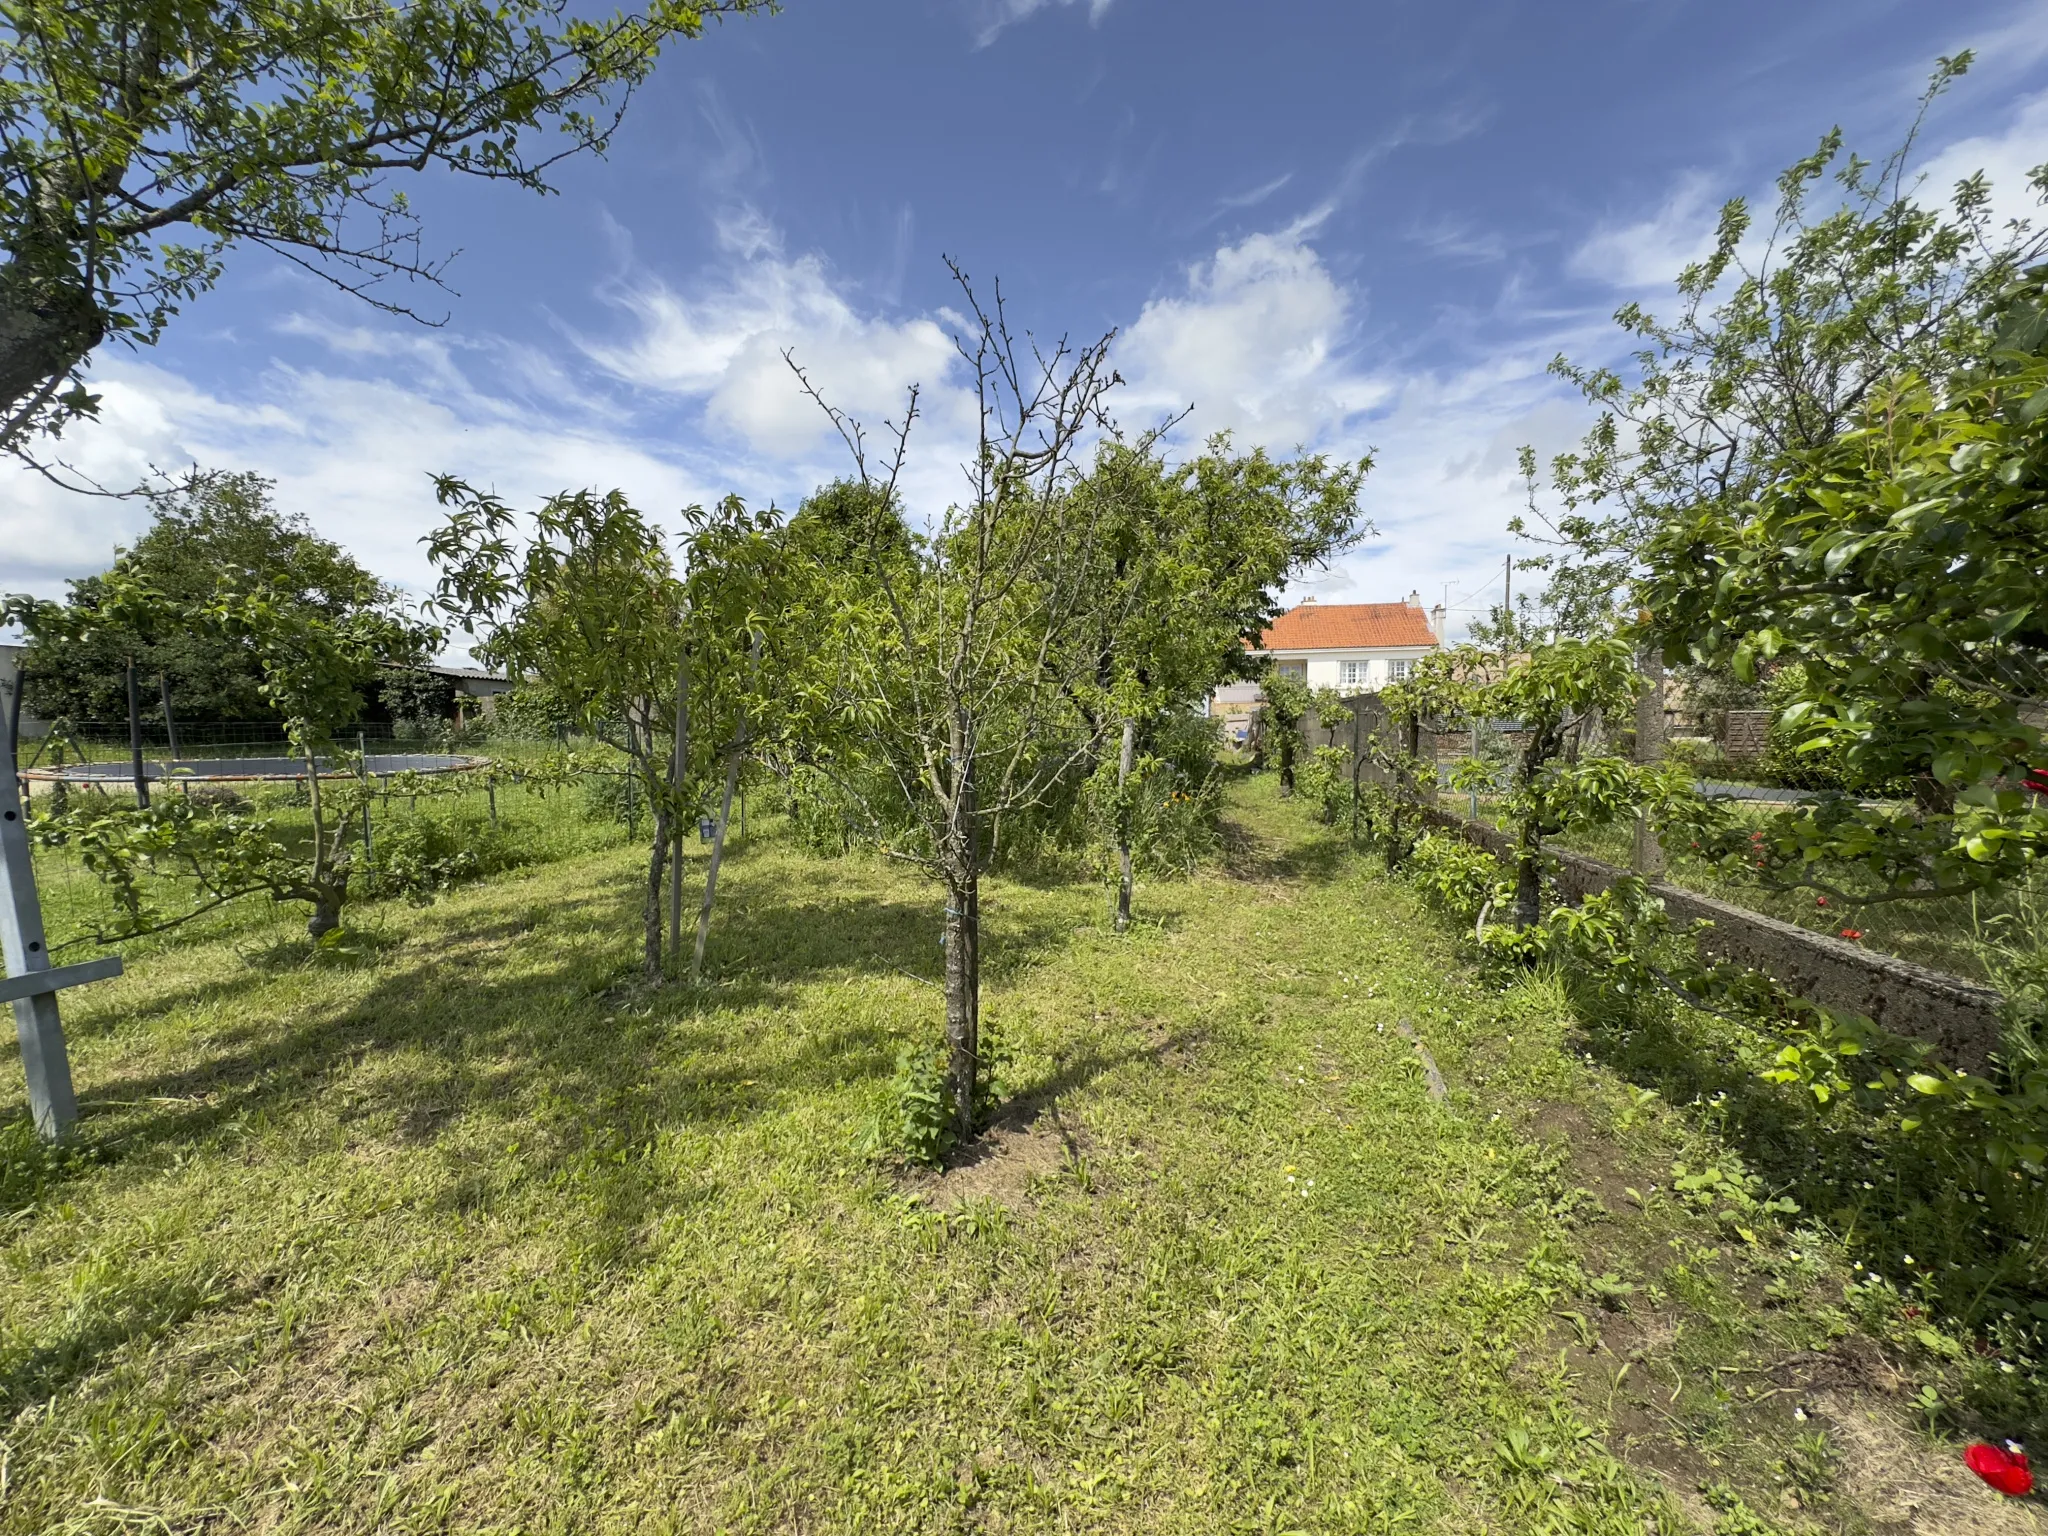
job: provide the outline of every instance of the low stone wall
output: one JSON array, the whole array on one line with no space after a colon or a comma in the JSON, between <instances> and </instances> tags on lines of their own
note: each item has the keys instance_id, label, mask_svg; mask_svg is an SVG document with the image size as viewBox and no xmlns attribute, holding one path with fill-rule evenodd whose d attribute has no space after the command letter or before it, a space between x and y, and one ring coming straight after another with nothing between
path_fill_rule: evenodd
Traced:
<instances>
[{"instance_id":1,"label":"low stone wall","mask_svg":"<svg viewBox=\"0 0 2048 1536\"><path fill-rule=\"evenodd\" d=\"M1866 1017L1891 1033L1926 1041L1954 1068L1983 1073L2001 1040L2001 996L1996 990L1658 881L1648 886L1679 924L1703 919L1713 925L1701 937L1704 952L1770 975L1794 994L1823 1006ZM1573 901L1604 890L1626 871L1580 854L1556 851L1558 886ZM1424 810L1425 820L1507 858L1512 857L1512 839L1497 829L1437 810Z\"/></svg>"}]
</instances>

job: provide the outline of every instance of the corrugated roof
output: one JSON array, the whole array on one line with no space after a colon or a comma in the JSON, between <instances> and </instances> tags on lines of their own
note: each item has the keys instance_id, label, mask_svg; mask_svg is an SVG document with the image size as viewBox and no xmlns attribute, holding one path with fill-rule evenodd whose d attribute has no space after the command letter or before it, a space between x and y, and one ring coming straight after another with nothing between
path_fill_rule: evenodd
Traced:
<instances>
[{"instance_id":1,"label":"corrugated roof","mask_svg":"<svg viewBox=\"0 0 2048 1536\"><path fill-rule=\"evenodd\" d=\"M1433 646L1438 642L1423 609L1404 603L1342 604L1305 603L1277 617L1262 636L1258 649L1266 651L1341 650L1381 647Z\"/></svg>"}]
</instances>

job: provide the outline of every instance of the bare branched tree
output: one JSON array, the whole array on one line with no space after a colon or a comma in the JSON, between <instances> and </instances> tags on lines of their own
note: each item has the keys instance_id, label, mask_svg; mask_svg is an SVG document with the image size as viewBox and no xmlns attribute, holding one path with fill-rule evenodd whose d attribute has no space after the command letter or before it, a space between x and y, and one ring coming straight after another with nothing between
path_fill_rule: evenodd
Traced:
<instances>
[{"instance_id":1,"label":"bare branched tree","mask_svg":"<svg viewBox=\"0 0 2048 1536\"><path fill-rule=\"evenodd\" d=\"M909 824L913 845L888 850L928 871L945 889L947 1079L957 1135L971 1137L988 1095L980 1015L980 882L1004 817L1041 803L1061 779L1094 757L1117 718L1099 699L1098 648L1129 621L1144 571L1134 567L1117 590L1104 589L1097 556L1102 500L1069 494L1090 441L1115 431L1104 398L1120 381L1107 359L1112 335L1078 348L1063 339L1048 348L1011 331L999 289L985 306L964 272L952 266L972 327L956 341L977 399L978 432L963 498L902 554L902 525L892 517L873 520L874 558L860 580L844 582L828 636L842 698L835 725L838 763L879 768L895 805L872 805L856 775L837 773L831 753L819 762L881 826ZM884 424L890 446L873 454L861 424L829 402L792 356L789 364L845 441L874 507L894 508L919 404L914 388L900 422Z\"/></svg>"}]
</instances>

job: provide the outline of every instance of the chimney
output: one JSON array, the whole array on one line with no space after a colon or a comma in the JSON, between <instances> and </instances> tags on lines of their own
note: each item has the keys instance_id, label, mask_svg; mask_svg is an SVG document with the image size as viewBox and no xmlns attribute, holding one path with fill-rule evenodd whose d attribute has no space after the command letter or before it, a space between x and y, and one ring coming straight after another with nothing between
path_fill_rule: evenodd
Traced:
<instances>
[{"instance_id":1,"label":"chimney","mask_svg":"<svg viewBox=\"0 0 2048 1536\"><path fill-rule=\"evenodd\" d=\"M1418 590L1412 590L1405 600L1406 605L1420 609L1421 605L1420 595Z\"/></svg>"},{"instance_id":2,"label":"chimney","mask_svg":"<svg viewBox=\"0 0 2048 1536\"><path fill-rule=\"evenodd\" d=\"M1431 628L1438 645L1444 644L1447 619L1447 608L1441 603L1430 609L1430 618Z\"/></svg>"}]
</instances>

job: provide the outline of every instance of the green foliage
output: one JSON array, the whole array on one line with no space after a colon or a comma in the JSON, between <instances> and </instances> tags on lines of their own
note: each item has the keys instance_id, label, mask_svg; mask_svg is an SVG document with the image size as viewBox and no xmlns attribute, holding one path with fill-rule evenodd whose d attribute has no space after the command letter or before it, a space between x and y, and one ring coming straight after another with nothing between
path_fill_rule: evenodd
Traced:
<instances>
[{"instance_id":1,"label":"green foliage","mask_svg":"<svg viewBox=\"0 0 2048 1536\"><path fill-rule=\"evenodd\" d=\"M1584 638L1571 636L1517 650L1463 646L1424 657L1407 680L1383 692L1394 714L1455 730L1474 721L1512 719L1522 735L1502 807L1516 833L1514 928L1526 932L1540 922L1547 841L1565 832L1605 826L1641 811L1660 829L1682 834L1689 842L1720 834L1726 812L1694 793L1690 775L1676 764L1638 764L1597 750L1601 722L1626 717L1644 685L1628 638L1610 631ZM1467 757L1452 772L1453 788L1498 790L1499 764ZM1398 748L1390 754L1399 801L1414 801L1433 765L1410 763ZM1496 944L1519 943L1503 934Z\"/></svg>"},{"instance_id":2,"label":"green foliage","mask_svg":"<svg viewBox=\"0 0 2048 1536\"><path fill-rule=\"evenodd\" d=\"M9 612L29 627L27 708L45 718L116 720L127 718L126 665L132 657L140 675L145 719L158 712L156 675L162 673L180 722L257 720L273 714L276 705L262 654L231 626L208 617L223 593L268 593L270 601L336 630L367 623L375 629L368 652L346 678L350 701L335 708L331 724L356 717L363 691L382 667L423 661L435 636L403 620L398 592L377 580L337 545L316 535L303 517L278 513L271 504L271 482L255 474L196 471L177 487L152 497L152 526L101 575L76 579L64 604L9 599Z\"/></svg>"},{"instance_id":3,"label":"green foliage","mask_svg":"<svg viewBox=\"0 0 2048 1536\"><path fill-rule=\"evenodd\" d=\"M1147 755L1136 758L1130 778L1119 788L1118 760L1106 756L1085 785L1082 810L1092 827L1091 845L1098 851L1104 874L1115 877L1119 828L1128 834L1136 872L1149 875L1185 875L1213 853L1219 844L1222 780L1212 754L1198 749L1214 739L1212 730L1184 731L1181 746L1192 740L1198 750L1173 757ZM1167 749L1177 745L1168 732Z\"/></svg>"},{"instance_id":4,"label":"green foliage","mask_svg":"<svg viewBox=\"0 0 2048 1536\"><path fill-rule=\"evenodd\" d=\"M455 701L455 685L445 677L418 668L391 668L384 671L378 679L379 694L392 720L395 734L402 738L432 737L451 724Z\"/></svg>"},{"instance_id":5,"label":"green foliage","mask_svg":"<svg viewBox=\"0 0 2048 1536\"><path fill-rule=\"evenodd\" d=\"M1407 857L1404 874L1438 907L1463 923L1472 923L1488 906L1505 907L1513 888L1499 860L1486 850L1450 833L1430 832L1419 838Z\"/></svg>"},{"instance_id":6,"label":"green foliage","mask_svg":"<svg viewBox=\"0 0 2048 1536\"><path fill-rule=\"evenodd\" d=\"M646 78L665 42L698 34L706 17L766 8L750 0L655 0L643 11L596 19L561 0L422 0L409 4L192 5L142 0L88 10L30 0L11 6L0 40L0 241L9 255L0 280L0 447L98 410L76 372L105 338L152 344L179 308L215 284L228 248L248 241L282 253L350 292L367 295L381 278L438 279L442 264L419 255L417 222L404 193L386 189L392 172L432 167L545 191L548 169L568 154L605 149L630 90ZM379 307L406 314L401 304L373 297Z\"/></svg>"},{"instance_id":7,"label":"green foliage","mask_svg":"<svg viewBox=\"0 0 2048 1536\"><path fill-rule=\"evenodd\" d=\"M1999 220L1981 172L1955 184L1945 207L1918 202L1910 154L1928 109L1973 62L1968 52L1942 60L1901 147L1877 165L1846 152L1839 128L1779 177L1776 216L1760 241L1753 212L1740 197L1723 205L1713 250L1676 276L1677 317L1660 321L1632 302L1614 319L1638 343L1632 375L1556 360L1554 370L1577 386L1600 416L1580 447L1553 460L1550 477L1563 507L1516 526L1551 543L1555 551L1532 562L1551 568L1550 607L1567 632L1591 633L1610 622L1646 561L1650 545L1709 508L1728 515L1778 482L1782 456L1820 451L1870 417L1887 381L1905 371L1936 380L1985 353L1989 301L2043 252L2043 232ZM1688 625L1652 601L1660 634L1683 638ZM1534 455L1524 450L1525 469L1534 482ZM2048 186L2036 170L2031 190Z\"/></svg>"},{"instance_id":8,"label":"green foliage","mask_svg":"<svg viewBox=\"0 0 2048 1536\"><path fill-rule=\"evenodd\" d=\"M1913 792L1909 777L1871 778L1848 761L1843 743L1812 721L1806 670L1800 662L1788 662L1776 668L1760 689L1762 705L1773 713L1764 752L1755 767L1765 781L1793 788L1865 797L1903 798Z\"/></svg>"},{"instance_id":9,"label":"green foliage","mask_svg":"<svg viewBox=\"0 0 2048 1536\"><path fill-rule=\"evenodd\" d=\"M801 607L784 601L788 549L775 511L754 512L733 496L711 509L687 508L688 554L679 573L661 530L617 491L556 494L523 521L499 498L444 475L436 493L451 513L426 542L441 572L435 603L479 640L478 656L529 682L538 711L622 753L650 830L649 866L643 914L643 968L650 980L663 973L662 877L675 838L757 735L793 731L809 698L800 685L814 672L764 673L759 657L771 637L783 656Z\"/></svg>"},{"instance_id":10,"label":"green foliage","mask_svg":"<svg viewBox=\"0 0 2048 1536\"><path fill-rule=\"evenodd\" d=\"M1263 664L1260 675L1263 706L1256 720L1257 749L1273 762L1283 794L1295 792L1297 767L1303 745L1302 726L1311 712L1326 724L1350 718L1336 689L1310 687L1303 676L1270 663Z\"/></svg>"},{"instance_id":11,"label":"green foliage","mask_svg":"<svg viewBox=\"0 0 2048 1536\"><path fill-rule=\"evenodd\" d=\"M938 1167L957 1141L958 1123L948 1083L946 1054L941 1050L906 1044L898 1054L895 1075L889 1087L890 1100L878 1133L881 1146L920 1166Z\"/></svg>"},{"instance_id":12,"label":"green foliage","mask_svg":"<svg viewBox=\"0 0 2048 1536\"><path fill-rule=\"evenodd\" d=\"M334 857L337 846L344 848L360 803L357 789L337 786L326 796L320 833L314 839L284 834L261 814L197 803L183 796L160 796L146 809L98 795L73 795L63 810L39 811L30 822L32 838L45 847L70 850L103 885L117 913L113 926L95 933L100 942L110 943L174 928L230 901L257 894L314 905L318 935L334 926L346 894L348 860Z\"/></svg>"},{"instance_id":13,"label":"green foliage","mask_svg":"<svg viewBox=\"0 0 2048 1536\"><path fill-rule=\"evenodd\" d=\"M522 681L495 699L491 728L493 739L507 741L558 742L566 739L574 728L573 712L567 708L544 686Z\"/></svg>"},{"instance_id":14,"label":"green foliage","mask_svg":"<svg viewBox=\"0 0 2048 1536\"><path fill-rule=\"evenodd\" d=\"M358 863L355 870L363 894L380 898L401 897L416 905L429 905L440 892L526 863L526 856L507 829L474 810L454 818L431 810L385 816L377 828L371 853Z\"/></svg>"},{"instance_id":15,"label":"green foliage","mask_svg":"<svg viewBox=\"0 0 2048 1536\"><path fill-rule=\"evenodd\" d=\"M1685 635L1694 654L1750 676L1768 662L1799 662L1800 693L1780 717L1804 750L1836 753L1845 781L1865 785L1912 774L1920 803L1907 807L1806 806L1779 816L1762 841L1766 873L1788 884L1814 883L1813 866L1853 866L1883 898L1980 889L2019 878L2048 847L2048 812L2018 784L2048 753L2031 701L2048 688L2048 620L2038 602L2038 573L2048 561L2048 414L2036 402L2048 401L2048 268L2040 268L2001 293L1988 360L1959 371L1938 389L1910 372L1884 382L1852 431L1787 460L1782 479L1742 508L1706 508L1665 528L1650 548L1656 568L1646 588L1668 633Z\"/></svg>"},{"instance_id":16,"label":"green foliage","mask_svg":"<svg viewBox=\"0 0 2048 1536\"><path fill-rule=\"evenodd\" d=\"M1323 824L1333 825L1349 817L1352 794L1351 756L1348 749L1326 746L1316 748L1297 772L1296 791Z\"/></svg>"},{"instance_id":17,"label":"green foliage","mask_svg":"<svg viewBox=\"0 0 2048 1536\"><path fill-rule=\"evenodd\" d=\"M944 1042L923 1046L908 1042L899 1050L886 1104L870 1133L871 1148L926 1168L938 1168L961 1139L963 1123L981 1131L990 1123L1006 1090L1004 1078L1012 1060L992 1025L984 1020L981 1031L981 1057L975 1079L973 1101L966 1116L960 1113L952 1086L949 1051Z\"/></svg>"}]
</instances>

